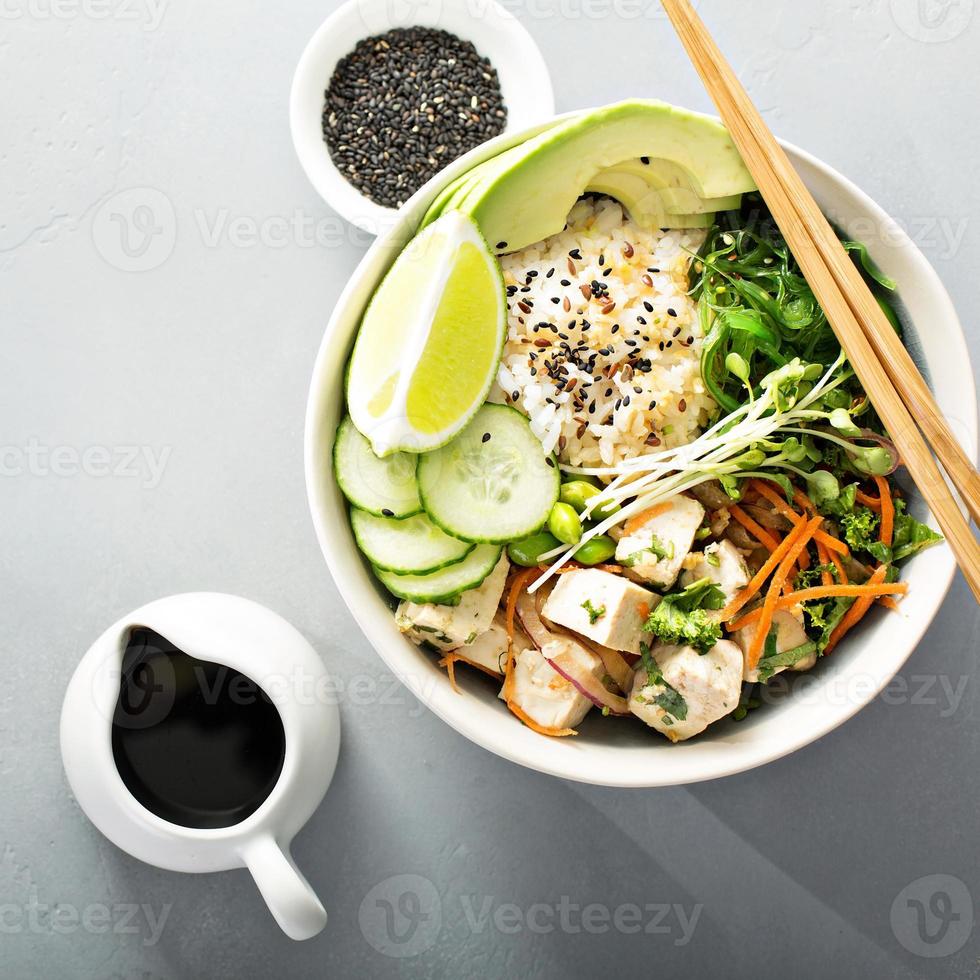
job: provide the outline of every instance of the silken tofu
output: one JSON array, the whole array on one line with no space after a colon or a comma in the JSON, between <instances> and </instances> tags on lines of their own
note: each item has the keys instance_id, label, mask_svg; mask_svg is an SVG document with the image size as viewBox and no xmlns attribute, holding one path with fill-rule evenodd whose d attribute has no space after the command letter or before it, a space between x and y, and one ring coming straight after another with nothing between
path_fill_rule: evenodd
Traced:
<instances>
[{"instance_id":1,"label":"silken tofu","mask_svg":"<svg viewBox=\"0 0 980 980\"><path fill-rule=\"evenodd\" d=\"M776 652L783 653L795 649L809 642L809 638L805 631L802 621L802 613L784 609L773 612L773 626L776 631ZM756 624L752 624L735 632L732 637L742 650L745 660L743 677L746 682L755 683L759 680L758 664L755 668L749 669L747 657L756 634ZM779 667L774 670L772 676L788 669L799 671L809 670L815 665L818 655L814 652L802 658L790 667Z\"/></svg>"},{"instance_id":2,"label":"silken tofu","mask_svg":"<svg viewBox=\"0 0 980 980\"><path fill-rule=\"evenodd\" d=\"M686 587L705 578L719 586L725 597L726 604L731 602L750 581L750 573L744 558L734 545L728 540L706 546L704 553L692 553L681 577L681 584ZM720 610L712 612L715 618L720 618Z\"/></svg>"},{"instance_id":3,"label":"silken tofu","mask_svg":"<svg viewBox=\"0 0 980 980\"><path fill-rule=\"evenodd\" d=\"M615 555L616 560L628 568L632 577L658 588L667 589L673 585L693 544L695 535L701 525L705 515L704 507L697 501L684 495L676 495L670 502L672 507L645 520L627 522L628 532L619 539Z\"/></svg>"},{"instance_id":4,"label":"silken tofu","mask_svg":"<svg viewBox=\"0 0 980 980\"><path fill-rule=\"evenodd\" d=\"M503 554L495 568L479 587L462 593L459 604L455 606L401 602L395 615L397 627L417 643L426 642L439 649L448 650L471 645L490 628L502 596L509 567L508 559Z\"/></svg>"},{"instance_id":5,"label":"silken tofu","mask_svg":"<svg viewBox=\"0 0 980 980\"><path fill-rule=\"evenodd\" d=\"M650 612L659 601L659 597L622 576L596 569L580 569L563 574L541 610L545 618L576 632L601 645L620 651L639 653L643 626Z\"/></svg>"},{"instance_id":6,"label":"silken tofu","mask_svg":"<svg viewBox=\"0 0 980 980\"><path fill-rule=\"evenodd\" d=\"M741 692L743 658L738 646L727 640L721 640L703 656L690 646L661 645L653 648L652 655L659 668L662 679L651 679L643 666L637 668L628 703L631 712L674 742L689 739L734 710L738 705Z\"/></svg>"}]
</instances>

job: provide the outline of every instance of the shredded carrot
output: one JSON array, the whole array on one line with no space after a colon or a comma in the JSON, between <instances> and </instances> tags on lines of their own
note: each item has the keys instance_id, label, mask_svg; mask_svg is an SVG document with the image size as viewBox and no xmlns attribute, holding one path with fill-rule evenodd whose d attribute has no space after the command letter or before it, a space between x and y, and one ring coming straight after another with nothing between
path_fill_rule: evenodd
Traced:
<instances>
[{"instance_id":1,"label":"shredded carrot","mask_svg":"<svg viewBox=\"0 0 980 980\"><path fill-rule=\"evenodd\" d=\"M834 585L834 579L832 573L827 567L830 563L829 553L824 544L817 540L816 545L818 555L818 559L821 565L821 581L823 586L828 587Z\"/></svg>"},{"instance_id":2,"label":"shredded carrot","mask_svg":"<svg viewBox=\"0 0 980 980\"><path fill-rule=\"evenodd\" d=\"M460 694L462 693L456 682L455 673L455 658L448 654L444 659L439 662L439 666L444 666L447 671L451 686L455 693Z\"/></svg>"},{"instance_id":3,"label":"shredded carrot","mask_svg":"<svg viewBox=\"0 0 980 980\"><path fill-rule=\"evenodd\" d=\"M514 633L514 620L518 598L526 586L529 579L543 570L538 567L532 567L517 573L513 579L510 591L508 595L505 614L505 624L509 647L513 645Z\"/></svg>"},{"instance_id":4,"label":"shredded carrot","mask_svg":"<svg viewBox=\"0 0 980 980\"><path fill-rule=\"evenodd\" d=\"M737 505L733 505L729 509L730 514L758 541L771 552L779 546L779 540L755 521L750 515Z\"/></svg>"},{"instance_id":5,"label":"shredded carrot","mask_svg":"<svg viewBox=\"0 0 980 980\"><path fill-rule=\"evenodd\" d=\"M804 525L796 527L790 536L796 538L775 572L767 593L759 623L746 657L746 664L750 670L757 666L770 630L773 616L782 586L801 553L824 519L816 515Z\"/></svg>"},{"instance_id":6,"label":"shredded carrot","mask_svg":"<svg viewBox=\"0 0 980 980\"><path fill-rule=\"evenodd\" d=\"M881 499L866 494L859 490L856 491L856 501L861 504L868 507L873 510L877 511L881 511Z\"/></svg>"},{"instance_id":7,"label":"shredded carrot","mask_svg":"<svg viewBox=\"0 0 980 980\"><path fill-rule=\"evenodd\" d=\"M881 518L880 539L883 544L890 547L893 540L895 509L887 480L881 476L874 476L879 492L881 507Z\"/></svg>"},{"instance_id":8,"label":"shredded carrot","mask_svg":"<svg viewBox=\"0 0 980 980\"><path fill-rule=\"evenodd\" d=\"M648 521L671 509L674 503L667 501L653 506L643 511L626 522L624 529L626 535L631 535L639 528Z\"/></svg>"},{"instance_id":9,"label":"shredded carrot","mask_svg":"<svg viewBox=\"0 0 980 980\"><path fill-rule=\"evenodd\" d=\"M801 509L805 511L809 510L811 514L816 514L817 508L810 498L801 490L794 487L794 501Z\"/></svg>"},{"instance_id":10,"label":"shredded carrot","mask_svg":"<svg viewBox=\"0 0 980 980\"><path fill-rule=\"evenodd\" d=\"M499 679L500 673L492 670L454 651L452 651L439 661L439 666L445 667L449 675L452 686L458 693L459 690L456 684L454 667L457 662L462 662L482 672L495 679Z\"/></svg>"},{"instance_id":11,"label":"shredded carrot","mask_svg":"<svg viewBox=\"0 0 980 980\"><path fill-rule=\"evenodd\" d=\"M900 611L900 607L897 601L890 596L882 596L877 599L878 603L891 611L898 612Z\"/></svg>"},{"instance_id":12,"label":"shredded carrot","mask_svg":"<svg viewBox=\"0 0 980 980\"><path fill-rule=\"evenodd\" d=\"M831 635L824 654L830 654L839 642L864 616L870 608L875 599L871 596L861 596L851 607ZM888 566L882 563L874 572L869 580L869 584L878 584L884 581Z\"/></svg>"},{"instance_id":13,"label":"shredded carrot","mask_svg":"<svg viewBox=\"0 0 980 980\"><path fill-rule=\"evenodd\" d=\"M781 514L797 525L804 521L803 517L787 504L781 493L759 480L753 478L750 482L751 486L774 505ZM819 530L815 536L816 540L821 541L830 552L836 552L840 554L849 554L849 549L846 544L823 530Z\"/></svg>"},{"instance_id":14,"label":"shredded carrot","mask_svg":"<svg viewBox=\"0 0 980 980\"><path fill-rule=\"evenodd\" d=\"M894 594L905 595L908 591L907 583L899 582L888 584L872 584L862 585L846 585L820 586L796 591L780 597L775 605L777 609L790 608L800 603L812 600L841 597L866 597L877 598L881 601ZM763 609L759 607L739 618L726 623L726 631L733 632L758 621Z\"/></svg>"},{"instance_id":15,"label":"shredded carrot","mask_svg":"<svg viewBox=\"0 0 980 980\"><path fill-rule=\"evenodd\" d=\"M849 584L849 578L845 568L838 554L828 548L829 559L834 566L837 574L838 580L841 584Z\"/></svg>"},{"instance_id":16,"label":"shredded carrot","mask_svg":"<svg viewBox=\"0 0 980 980\"><path fill-rule=\"evenodd\" d=\"M540 734L552 737L564 737L578 735L577 731L568 728L562 729L553 728L540 725L531 718L512 700L508 700L507 704L509 709L530 729Z\"/></svg>"},{"instance_id":17,"label":"shredded carrot","mask_svg":"<svg viewBox=\"0 0 980 980\"><path fill-rule=\"evenodd\" d=\"M637 611L640 617L645 621L649 616L650 612L650 608L649 604L645 602L642 602L637 605Z\"/></svg>"},{"instance_id":18,"label":"shredded carrot","mask_svg":"<svg viewBox=\"0 0 980 980\"><path fill-rule=\"evenodd\" d=\"M764 583L780 563L802 533L805 525L799 524L787 535L745 588L736 596L727 605L721 612L720 617L721 621L727 621L758 593Z\"/></svg>"}]
</instances>

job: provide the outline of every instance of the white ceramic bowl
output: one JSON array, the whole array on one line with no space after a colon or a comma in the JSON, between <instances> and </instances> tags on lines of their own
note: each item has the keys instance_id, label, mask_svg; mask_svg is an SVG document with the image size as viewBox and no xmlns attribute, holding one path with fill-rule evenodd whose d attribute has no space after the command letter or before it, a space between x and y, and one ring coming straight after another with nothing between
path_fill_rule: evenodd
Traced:
<instances>
[{"instance_id":1,"label":"white ceramic bowl","mask_svg":"<svg viewBox=\"0 0 980 980\"><path fill-rule=\"evenodd\" d=\"M325 91L338 62L363 39L395 29L416 26L442 29L474 44L479 54L489 59L497 71L508 116L504 134L518 133L554 115L554 99L550 76L538 47L518 20L493 0L348 0L321 25L304 50L294 75L290 100L290 122L294 145L302 166L315 188L325 201L349 222L376 236L393 227L398 212L370 201L341 175L331 159L321 131Z\"/></svg>"},{"instance_id":2,"label":"white ceramic bowl","mask_svg":"<svg viewBox=\"0 0 980 980\"><path fill-rule=\"evenodd\" d=\"M305 456L309 500L318 538L335 583L361 628L392 671L443 720L471 740L512 761L554 775L600 785L647 787L693 782L736 773L777 759L828 733L873 699L905 662L933 618L952 580L956 565L945 544L922 553L905 566L910 589L898 615L879 608L830 656L809 673L771 682L767 703L741 723L722 723L691 742L673 745L638 722L598 718L593 711L574 739L548 739L522 726L495 696L495 686L478 676L464 675L465 694L455 694L433 657L413 645L397 631L385 594L358 553L349 528L346 504L333 479L330 453L334 432L343 414L343 370L366 302L432 199L445 184L480 161L520 141L520 137L504 135L460 159L422 189L402 210L395 228L372 246L344 291L329 324L316 362L308 404ZM939 402L971 458L977 455L976 395L967 347L953 306L934 270L901 228L851 182L803 150L783 144L825 213L849 235L866 243L877 263L900 284L901 305L910 349L931 380Z\"/></svg>"}]
</instances>

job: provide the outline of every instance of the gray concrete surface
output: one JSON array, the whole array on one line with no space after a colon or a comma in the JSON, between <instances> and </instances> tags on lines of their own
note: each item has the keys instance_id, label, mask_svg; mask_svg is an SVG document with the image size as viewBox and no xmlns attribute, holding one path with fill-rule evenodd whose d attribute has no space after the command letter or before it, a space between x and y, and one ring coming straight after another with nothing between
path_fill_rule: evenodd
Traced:
<instances>
[{"instance_id":1,"label":"gray concrete surface","mask_svg":"<svg viewBox=\"0 0 980 980\"><path fill-rule=\"evenodd\" d=\"M286 121L290 75L304 43L334 2L230 0L0 0L0 436L5 474L0 482L0 977L459 977L470 976L980 977L980 944L971 902L979 901L980 691L974 674L980 616L960 579L892 692L823 741L764 769L712 783L658 792L614 792L565 783L511 766L462 740L392 682L335 594L315 541L303 494L301 437L307 380L327 315L365 248L313 193L294 157ZM273 607L307 634L341 683L345 741L335 785L294 849L332 916L322 936L300 946L279 934L245 872L193 877L150 869L115 849L86 821L65 786L56 738L60 702L72 668L93 638L122 613L156 596L196 588L238 592ZM976 283L980 257L977 192L980 17L972 0L703 0L700 7L775 128L852 176L913 232L950 288L977 354ZM704 109L709 103L664 19L644 16L653 0L517 0L513 6L549 59L561 111L641 93ZM138 253L147 213L162 231L138 257L120 250L123 230ZM111 224L110 211L132 215L128 230Z\"/></svg>"}]
</instances>

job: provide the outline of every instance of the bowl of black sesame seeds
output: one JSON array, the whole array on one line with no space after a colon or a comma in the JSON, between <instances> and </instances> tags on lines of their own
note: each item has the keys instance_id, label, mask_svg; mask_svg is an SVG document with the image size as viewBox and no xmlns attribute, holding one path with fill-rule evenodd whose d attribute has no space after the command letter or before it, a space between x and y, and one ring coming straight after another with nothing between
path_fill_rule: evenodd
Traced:
<instances>
[{"instance_id":1,"label":"bowl of black sesame seeds","mask_svg":"<svg viewBox=\"0 0 980 980\"><path fill-rule=\"evenodd\" d=\"M423 186L455 160L502 133L522 131L554 115L554 99L550 77L538 47L517 19L493 0L348 0L323 23L306 47L294 76L290 105L291 131L299 160L318 193L347 221L376 236L391 227L400 208Z\"/></svg>"}]
</instances>

